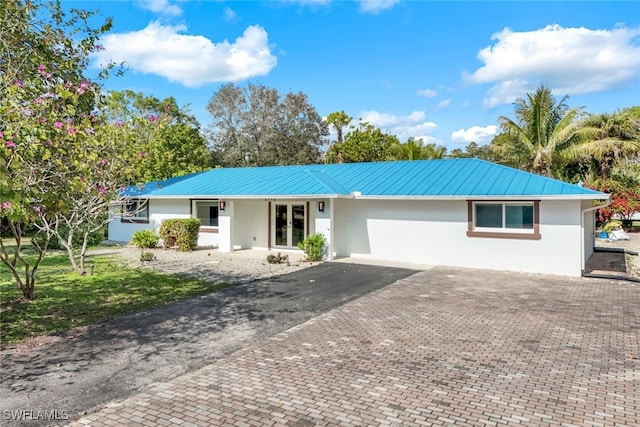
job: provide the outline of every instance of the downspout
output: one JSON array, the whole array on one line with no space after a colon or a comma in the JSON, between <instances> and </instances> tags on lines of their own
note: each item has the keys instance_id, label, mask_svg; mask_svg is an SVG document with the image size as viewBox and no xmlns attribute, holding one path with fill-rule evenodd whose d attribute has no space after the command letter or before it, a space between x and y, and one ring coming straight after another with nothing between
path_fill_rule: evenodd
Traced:
<instances>
[{"instance_id":1,"label":"downspout","mask_svg":"<svg viewBox=\"0 0 640 427\"><path fill-rule=\"evenodd\" d=\"M335 236L334 229L334 203L338 199L334 198L330 199L329 208L329 216L330 214L329 223L329 247L328 260L333 262L334 256L334 234Z\"/></svg>"},{"instance_id":2,"label":"downspout","mask_svg":"<svg viewBox=\"0 0 640 427\"><path fill-rule=\"evenodd\" d=\"M584 224L584 215L585 213L609 206L611 202L611 198L609 197L604 205L600 205L594 206L585 209L581 211L581 248L580 246L581 253L580 258L581 256L581 271L584 271L586 266L586 261L584 251L585 247Z\"/></svg>"}]
</instances>

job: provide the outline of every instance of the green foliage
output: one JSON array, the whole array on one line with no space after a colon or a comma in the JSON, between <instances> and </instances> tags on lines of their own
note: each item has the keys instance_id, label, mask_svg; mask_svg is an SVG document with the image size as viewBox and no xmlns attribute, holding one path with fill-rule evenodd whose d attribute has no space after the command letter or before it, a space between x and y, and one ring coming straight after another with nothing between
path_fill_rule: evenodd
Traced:
<instances>
[{"instance_id":1,"label":"green foliage","mask_svg":"<svg viewBox=\"0 0 640 427\"><path fill-rule=\"evenodd\" d=\"M611 202L607 207L596 210L596 218L599 224L604 224L610 221L612 217L617 216L622 220L624 226L628 228L631 226L631 217L636 213L640 212L640 169L637 175L633 173L635 169L631 167L616 171L609 179L599 179L587 184L590 188L610 194Z\"/></svg>"},{"instance_id":2,"label":"green foliage","mask_svg":"<svg viewBox=\"0 0 640 427\"><path fill-rule=\"evenodd\" d=\"M614 230L618 230L622 228L622 224L620 221L614 220L610 220L603 226L603 230L609 233Z\"/></svg>"},{"instance_id":3,"label":"green foliage","mask_svg":"<svg viewBox=\"0 0 640 427\"><path fill-rule=\"evenodd\" d=\"M100 35L111 29L111 19L94 29L95 13L76 9L64 11L58 0L47 2L6 1L1 3L0 30L0 216L7 221L16 245L11 246L1 245L0 258L12 274L25 298L33 298L37 267L45 253L48 240L66 225L71 235L80 230L85 237L102 227L100 219L107 202L117 191L118 183L114 183L114 175L127 172L120 162L122 158L114 147L119 143L102 130L104 123L99 113L100 88L98 83L87 78L83 73L88 67L91 53L102 48L97 43ZM21 255L21 230L34 224L45 236L38 248L40 256L30 261ZM72 264L74 248L67 248ZM106 77L109 66L99 74ZM63 245L64 238L56 236Z\"/></svg>"},{"instance_id":4,"label":"green foliage","mask_svg":"<svg viewBox=\"0 0 640 427\"><path fill-rule=\"evenodd\" d=\"M499 122L501 127L508 139L492 146L500 157L501 161L512 166L546 176L555 176L555 172L571 161L579 159L583 154L576 147L593 132L589 129L582 126L579 120L583 115L583 110L579 108L570 108L567 103L567 95L557 102L549 88L542 86L533 93L529 93L523 98L518 98L515 103L515 120L500 115Z\"/></svg>"},{"instance_id":5,"label":"green foliage","mask_svg":"<svg viewBox=\"0 0 640 427\"><path fill-rule=\"evenodd\" d=\"M200 132L200 126L195 117L185 108L180 108L172 96L163 100L129 90L108 92L104 111L110 122L119 124L119 138L127 142L127 158L132 167L128 176L130 184L144 183L202 171L212 166L212 157L206 141Z\"/></svg>"},{"instance_id":6,"label":"green foliage","mask_svg":"<svg viewBox=\"0 0 640 427\"><path fill-rule=\"evenodd\" d=\"M328 133L327 124L309 102L305 93L288 93L283 96L275 89L259 85L248 84L245 88L230 84L225 84L212 97L207 107L212 119L209 138L221 163L224 167L305 164L317 163L320 159L320 150L326 143L324 138Z\"/></svg>"},{"instance_id":7,"label":"green foliage","mask_svg":"<svg viewBox=\"0 0 640 427\"><path fill-rule=\"evenodd\" d=\"M445 156L447 149L443 146L438 146L433 143L427 144L425 145L421 139L416 140L411 138L404 144L399 143L395 144L392 149L394 160L427 160L440 159Z\"/></svg>"},{"instance_id":8,"label":"green foliage","mask_svg":"<svg viewBox=\"0 0 640 427\"><path fill-rule=\"evenodd\" d=\"M393 147L401 143L395 135L384 132L370 124L365 122L360 122L359 127L348 132L345 137L344 143L333 145L328 151L326 157L326 163L348 163L365 162L388 161L394 159Z\"/></svg>"},{"instance_id":9,"label":"green foliage","mask_svg":"<svg viewBox=\"0 0 640 427\"><path fill-rule=\"evenodd\" d=\"M298 243L298 247L304 251L306 256L306 261L321 261L324 257L326 246L326 239L321 233L317 233L306 237L303 242Z\"/></svg>"},{"instance_id":10,"label":"green foliage","mask_svg":"<svg viewBox=\"0 0 640 427\"><path fill-rule=\"evenodd\" d=\"M583 157L590 160L592 174L602 179L609 179L616 165L624 164L628 158L640 156L640 122L635 121L630 113L623 113L615 112L610 114L606 113L588 116L582 124L585 128L594 129L594 134L583 142L580 146Z\"/></svg>"},{"instance_id":11,"label":"green foliage","mask_svg":"<svg viewBox=\"0 0 640 427\"><path fill-rule=\"evenodd\" d=\"M288 263L289 259L288 255L281 255L281 253L276 254L278 255L272 254L268 254L266 257L266 261L270 264L279 264Z\"/></svg>"},{"instance_id":12,"label":"green foliage","mask_svg":"<svg viewBox=\"0 0 640 427\"><path fill-rule=\"evenodd\" d=\"M87 239L87 246L88 248L99 246L102 241L105 240L107 233L107 227L105 226L94 232L89 233ZM48 249L55 250L63 250L65 249L64 245L59 241L62 239L67 240L69 233L68 227L60 227L58 230L60 237L55 236L50 239ZM82 246L84 237L83 233L74 233L72 236L72 243L74 247L78 247Z\"/></svg>"},{"instance_id":13,"label":"green foliage","mask_svg":"<svg viewBox=\"0 0 640 427\"><path fill-rule=\"evenodd\" d=\"M339 112L333 112L328 115L326 119L327 123L335 128L337 135L337 139L336 144L343 144L343 131L344 127L348 126L353 118L347 115L343 110Z\"/></svg>"},{"instance_id":14,"label":"green foliage","mask_svg":"<svg viewBox=\"0 0 640 427\"><path fill-rule=\"evenodd\" d=\"M142 252L140 255L140 261L143 262L147 262L152 261L156 259L155 255L151 252Z\"/></svg>"},{"instance_id":15,"label":"green foliage","mask_svg":"<svg viewBox=\"0 0 640 427\"><path fill-rule=\"evenodd\" d=\"M183 219L166 219L162 221L159 233L166 247L170 242L174 242L179 251L189 252L195 250L197 247L198 236L200 225L199 219L195 218L187 218Z\"/></svg>"},{"instance_id":16,"label":"green foliage","mask_svg":"<svg viewBox=\"0 0 640 427\"><path fill-rule=\"evenodd\" d=\"M489 161L500 163L499 159L493 149L494 145L500 145L501 141L508 140L508 135L502 133L495 136L490 144L480 146L475 142L471 142L463 149L457 148L452 150L447 156L449 158L477 158Z\"/></svg>"},{"instance_id":17,"label":"green foliage","mask_svg":"<svg viewBox=\"0 0 640 427\"><path fill-rule=\"evenodd\" d=\"M0 319L0 344L5 345L32 337L69 329L74 327L98 323L114 317L143 310L181 299L209 293L231 286L223 283L214 284L187 277L162 274L149 269L134 269L126 266L119 257L96 256L91 258L95 271L92 276L80 276L69 270L66 256L53 254L43 260L39 272L41 279L38 283L37 294L38 298L32 301L26 301L20 298L20 292L12 281L5 266L0 265L0 305L2 312ZM34 249L28 246L25 250L28 261L33 261Z\"/></svg>"},{"instance_id":18,"label":"green foliage","mask_svg":"<svg viewBox=\"0 0 640 427\"><path fill-rule=\"evenodd\" d=\"M138 230L132 234L132 238L131 243L137 247L142 249L147 248L154 248L158 246L159 237L154 231L150 230Z\"/></svg>"}]
</instances>

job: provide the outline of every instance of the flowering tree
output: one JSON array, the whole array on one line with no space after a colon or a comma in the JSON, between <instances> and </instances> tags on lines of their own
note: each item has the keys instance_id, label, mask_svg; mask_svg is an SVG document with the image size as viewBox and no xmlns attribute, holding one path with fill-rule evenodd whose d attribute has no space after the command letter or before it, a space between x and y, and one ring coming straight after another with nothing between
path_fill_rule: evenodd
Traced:
<instances>
[{"instance_id":1,"label":"flowering tree","mask_svg":"<svg viewBox=\"0 0 640 427\"><path fill-rule=\"evenodd\" d=\"M117 163L120 147L113 142L111 126L102 119L98 111L99 86L84 76L91 51L101 48L97 43L99 35L111 27L109 20L98 29L92 29L87 22L93 13L74 9L66 16L57 1L47 3L46 8L28 1L0 3L0 216L6 222L16 244L9 246L0 240L0 259L10 270L25 298L33 300L37 270L52 236L60 236L61 224L90 230L94 212L104 208L117 191L116 183L127 170ZM41 232L32 240L36 253L35 261L23 256L22 233L24 225L34 225ZM73 266L82 273L84 268L75 264L72 245L68 250Z\"/></svg>"},{"instance_id":2,"label":"flowering tree","mask_svg":"<svg viewBox=\"0 0 640 427\"><path fill-rule=\"evenodd\" d=\"M599 223L603 224L607 222L615 216L622 220L625 226L629 226L631 222L631 217L636 213L640 212L640 180L632 175L619 173L613 174L611 178L598 180L588 185L590 188L607 193L611 194L611 203L605 208L598 209L596 218Z\"/></svg>"}]
</instances>

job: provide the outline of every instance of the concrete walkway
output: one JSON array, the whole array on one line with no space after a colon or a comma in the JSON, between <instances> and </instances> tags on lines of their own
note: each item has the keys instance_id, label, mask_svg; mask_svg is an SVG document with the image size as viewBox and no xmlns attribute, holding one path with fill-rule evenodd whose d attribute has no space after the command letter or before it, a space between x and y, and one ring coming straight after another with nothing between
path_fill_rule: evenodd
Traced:
<instances>
[{"instance_id":1,"label":"concrete walkway","mask_svg":"<svg viewBox=\"0 0 640 427\"><path fill-rule=\"evenodd\" d=\"M640 426L640 284L630 282L566 278L439 267L410 276L382 289L348 303L286 331L256 343L172 381L155 384L145 391L73 422L71 426L226 425L237 426L390 425L483 426L487 425Z\"/></svg>"}]
</instances>

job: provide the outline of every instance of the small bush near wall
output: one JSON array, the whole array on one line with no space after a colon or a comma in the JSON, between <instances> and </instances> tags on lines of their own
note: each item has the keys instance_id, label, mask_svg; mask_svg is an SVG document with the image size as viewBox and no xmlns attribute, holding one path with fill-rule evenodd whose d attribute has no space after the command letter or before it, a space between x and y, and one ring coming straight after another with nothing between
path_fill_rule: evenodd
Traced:
<instances>
[{"instance_id":1,"label":"small bush near wall","mask_svg":"<svg viewBox=\"0 0 640 427\"><path fill-rule=\"evenodd\" d=\"M131 243L135 246L142 249L147 248L154 248L158 246L159 237L156 233L150 230L140 230L133 233Z\"/></svg>"},{"instance_id":2,"label":"small bush near wall","mask_svg":"<svg viewBox=\"0 0 640 427\"><path fill-rule=\"evenodd\" d=\"M162 221L159 233L165 244L165 246L171 246L176 245L179 251L191 251L195 250L197 246L198 236L200 225L200 220L196 218L190 218L186 219L167 219Z\"/></svg>"},{"instance_id":3,"label":"small bush near wall","mask_svg":"<svg viewBox=\"0 0 640 427\"><path fill-rule=\"evenodd\" d=\"M276 254L278 255L271 254L267 255L266 259L269 264L278 264L289 263L289 259L288 255L281 255L281 253Z\"/></svg>"},{"instance_id":4,"label":"small bush near wall","mask_svg":"<svg viewBox=\"0 0 640 427\"><path fill-rule=\"evenodd\" d=\"M317 233L306 237L303 242L298 243L298 247L304 251L306 256L306 261L320 261L324 258L324 254L326 246L326 240L323 234Z\"/></svg>"}]
</instances>

